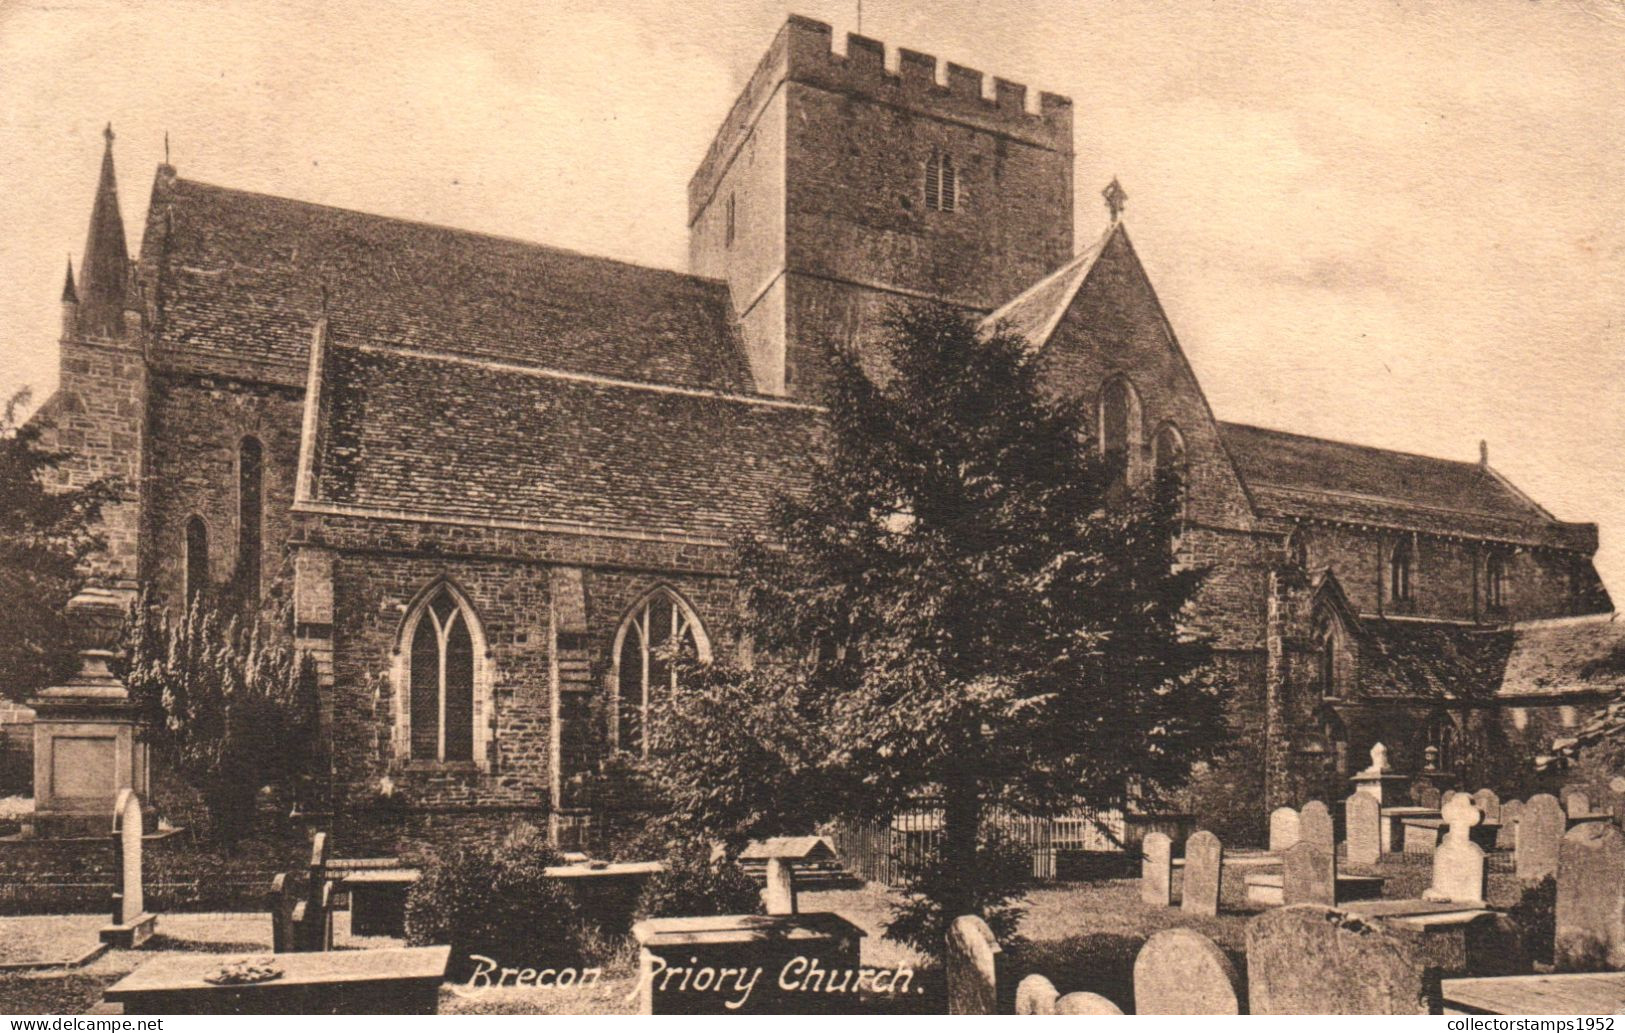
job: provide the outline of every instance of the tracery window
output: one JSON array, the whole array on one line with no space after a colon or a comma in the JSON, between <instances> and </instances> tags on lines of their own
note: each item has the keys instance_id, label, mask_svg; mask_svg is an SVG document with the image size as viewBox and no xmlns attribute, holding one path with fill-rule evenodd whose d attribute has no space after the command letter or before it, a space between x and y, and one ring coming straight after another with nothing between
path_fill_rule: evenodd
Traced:
<instances>
[{"instance_id":1,"label":"tracery window","mask_svg":"<svg viewBox=\"0 0 1625 1033\"><path fill-rule=\"evenodd\" d=\"M1412 600L1413 576L1413 557L1410 540L1402 538L1395 543L1390 557L1389 570L1389 596L1391 601L1403 603Z\"/></svg>"},{"instance_id":2,"label":"tracery window","mask_svg":"<svg viewBox=\"0 0 1625 1033\"><path fill-rule=\"evenodd\" d=\"M1139 447L1142 439L1139 424L1140 407L1137 395L1127 377L1118 376L1108 381L1102 389L1099 405L1100 437L1102 454L1115 462L1120 482L1126 482L1130 479L1134 453Z\"/></svg>"},{"instance_id":3,"label":"tracery window","mask_svg":"<svg viewBox=\"0 0 1625 1033\"><path fill-rule=\"evenodd\" d=\"M623 749L647 753L650 710L678 689L678 676L674 660L679 656L708 661L710 645L692 609L671 591L661 588L644 598L626 617L617 633L614 681L616 692L612 738Z\"/></svg>"},{"instance_id":4,"label":"tracery window","mask_svg":"<svg viewBox=\"0 0 1625 1033\"><path fill-rule=\"evenodd\" d=\"M417 607L408 623L407 640L410 644L407 677L409 758L421 761L474 761L474 694L476 658L471 614L450 587L443 584Z\"/></svg>"}]
</instances>

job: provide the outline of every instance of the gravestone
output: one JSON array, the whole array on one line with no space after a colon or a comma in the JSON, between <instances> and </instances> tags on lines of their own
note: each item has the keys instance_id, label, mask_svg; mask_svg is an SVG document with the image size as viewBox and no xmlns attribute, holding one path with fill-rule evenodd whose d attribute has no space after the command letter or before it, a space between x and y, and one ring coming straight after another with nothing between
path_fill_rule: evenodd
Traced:
<instances>
[{"instance_id":1,"label":"gravestone","mask_svg":"<svg viewBox=\"0 0 1625 1033\"><path fill-rule=\"evenodd\" d=\"M797 913L797 898L792 865L785 859L778 857L769 857L765 864L765 884L761 895L766 913L772 915L788 915Z\"/></svg>"},{"instance_id":2,"label":"gravestone","mask_svg":"<svg viewBox=\"0 0 1625 1033\"><path fill-rule=\"evenodd\" d=\"M1486 871L1484 850L1470 839L1471 829L1479 823L1482 816L1473 799L1465 794L1456 794L1444 805L1443 818L1448 827L1445 837L1433 853L1433 874L1431 886L1423 895L1426 900L1459 903L1483 906L1486 890Z\"/></svg>"},{"instance_id":3,"label":"gravestone","mask_svg":"<svg viewBox=\"0 0 1625 1033\"><path fill-rule=\"evenodd\" d=\"M1141 843L1142 855L1141 898L1144 903L1154 906L1167 907L1172 905L1172 871L1171 840L1165 833L1153 832L1146 835Z\"/></svg>"},{"instance_id":4,"label":"gravestone","mask_svg":"<svg viewBox=\"0 0 1625 1033\"><path fill-rule=\"evenodd\" d=\"M1568 817L1573 818L1581 817L1591 814L1591 806L1588 793L1581 787L1566 787L1563 792L1563 805Z\"/></svg>"},{"instance_id":5,"label":"gravestone","mask_svg":"<svg viewBox=\"0 0 1625 1033\"><path fill-rule=\"evenodd\" d=\"M112 844L115 860L115 888L112 895L111 924L100 930L101 942L125 949L137 947L152 937L156 927L156 917L145 910L143 883L143 818L140 799L134 791L126 788L118 792L113 809Z\"/></svg>"},{"instance_id":6,"label":"gravestone","mask_svg":"<svg viewBox=\"0 0 1625 1033\"><path fill-rule=\"evenodd\" d=\"M1288 807L1281 807L1274 810L1269 816L1269 852L1278 854L1283 853L1299 841L1300 831L1300 816L1295 809Z\"/></svg>"},{"instance_id":7,"label":"gravestone","mask_svg":"<svg viewBox=\"0 0 1625 1033\"><path fill-rule=\"evenodd\" d=\"M1331 907L1336 901L1336 854L1306 840L1288 850L1283 857L1282 874L1282 900L1285 905L1304 904L1319 904Z\"/></svg>"},{"instance_id":8,"label":"gravestone","mask_svg":"<svg viewBox=\"0 0 1625 1033\"><path fill-rule=\"evenodd\" d=\"M1422 935L1368 922L1330 906L1301 905L1269 910L1248 923L1246 935L1249 1010L1252 1015L1397 1014L1429 1014L1439 991L1436 970L1430 970Z\"/></svg>"},{"instance_id":9,"label":"gravestone","mask_svg":"<svg viewBox=\"0 0 1625 1033\"><path fill-rule=\"evenodd\" d=\"M1561 841L1557 873L1555 960L1559 970L1625 969L1625 834L1608 822L1588 822L1570 829Z\"/></svg>"},{"instance_id":10,"label":"gravestone","mask_svg":"<svg viewBox=\"0 0 1625 1033\"><path fill-rule=\"evenodd\" d=\"M1625 777L1615 775L1608 784L1608 808L1613 817L1615 822L1625 829Z\"/></svg>"},{"instance_id":11,"label":"gravestone","mask_svg":"<svg viewBox=\"0 0 1625 1033\"><path fill-rule=\"evenodd\" d=\"M1516 798L1501 805L1501 824L1497 834L1495 846L1499 849L1511 850L1516 848L1518 828L1524 803Z\"/></svg>"},{"instance_id":12,"label":"gravestone","mask_svg":"<svg viewBox=\"0 0 1625 1033\"><path fill-rule=\"evenodd\" d=\"M1425 781L1421 781L1413 785L1411 794L1414 805L1434 809L1440 808L1442 803L1441 794L1437 786Z\"/></svg>"},{"instance_id":13,"label":"gravestone","mask_svg":"<svg viewBox=\"0 0 1625 1033\"><path fill-rule=\"evenodd\" d=\"M272 923L273 952L278 953L294 951L296 933L293 919L296 903L289 873L278 873L273 879L267 897L267 903Z\"/></svg>"},{"instance_id":14,"label":"gravestone","mask_svg":"<svg viewBox=\"0 0 1625 1033\"><path fill-rule=\"evenodd\" d=\"M998 961L1002 949L983 919L977 916L960 916L954 920L948 932L945 962L947 981L949 1015L994 1015L997 1009Z\"/></svg>"},{"instance_id":15,"label":"gravestone","mask_svg":"<svg viewBox=\"0 0 1625 1033\"><path fill-rule=\"evenodd\" d=\"M1160 931L1150 937L1137 955L1133 972L1135 1012L1140 1015L1239 1015L1239 980L1232 962L1213 941L1192 929L1179 928Z\"/></svg>"},{"instance_id":16,"label":"gravestone","mask_svg":"<svg viewBox=\"0 0 1625 1033\"><path fill-rule=\"evenodd\" d=\"M1377 863L1381 857L1381 823L1380 804L1374 796L1357 790L1344 801L1347 860L1352 864L1368 865Z\"/></svg>"},{"instance_id":17,"label":"gravestone","mask_svg":"<svg viewBox=\"0 0 1625 1033\"><path fill-rule=\"evenodd\" d=\"M328 839L326 832L317 832L312 839L310 860L307 866L305 898L296 905L293 913L294 933L294 949L298 951L320 951L331 950L333 941L332 922L332 883L327 879Z\"/></svg>"},{"instance_id":18,"label":"gravestone","mask_svg":"<svg viewBox=\"0 0 1625 1033\"><path fill-rule=\"evenodd\" d=\"M1039 974L1030 974L1022 979L1017 985L1015 1003L1015 1015L1054 1015L1059 995L1049 978Z\"/></svg>"},{"instance_id":19,"label":"gravestone","mask_svg":"<svg viewBox=\"0 0 1625 1033\"><path fill-rule=\"evenodd\" d=\"M1499 824L1502 819L1502 808L1498 795L1492 790L1485 788L1472 794L1472 800L1482 813L1484 823Z\"/></svg>"},{"instance_id":20,"label":"gravestone","mask_svg":"<svg viewBox=\"0 0 1625 1033\"><path fill-rule=\"evenodd\" d=\"M1087 992L1073 992L1062 997L1056 1002L1055 1015L1123 1015L1121 1009L1108 999L1098 994Z\"/></svg>"},{"instance_id":21,"label":"gravestone","mask_svg":"<svg viewBox=\"0 0 1625 1033\"><path fill-rule=\"evenodd\" d=\"M1538 794L1526 802L1519 816L1515 855L1517 876L1526 884L1533 884L1556 873L1560 842L1566 830L1567 822L1565 815L1557 800L1549 794Z\"/></svg>"},{"instance_id":22,"label":"gravestone","mask_svg":"<svg viewBox=\"0 0 1625 1033\"><path fill-rule=\"evenodd\" d=\"M1299 842L1308 842L1328 852L1335 852L1335 834L1331 816L1325 804L1317 800L1310 800L1302 809L1300 816L1300 831Z\"/></svg>"},{"instance_id":23,"label":"gravestone","mask_svg":"<svg viewBox=\"0 0 1625 1033\"><path fill-rule=\"evenodd\" d=\"M1218 915L1223 861L1223 847L1217 836L1207 830L1199 830L1190 836L1186 843L1181 900L1181 910L1191 914L1213 916Z\"/></svg>"}]
</instances>

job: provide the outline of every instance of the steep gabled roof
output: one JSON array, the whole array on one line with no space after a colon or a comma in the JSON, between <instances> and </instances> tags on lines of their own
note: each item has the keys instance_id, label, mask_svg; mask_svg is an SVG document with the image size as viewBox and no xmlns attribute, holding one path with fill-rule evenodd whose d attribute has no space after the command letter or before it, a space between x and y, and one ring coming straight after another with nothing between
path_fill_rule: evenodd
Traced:
<instances>
[{"instance_id":1,"label":"steep gabled roof","mask_svg":"<svg viewBox=\"0 0 1625 1033\"><path fill-rule=\"evenodd\" d=\"M1430 532L1473 535L1590 551L1595 548L1595 526L1558 522L1486 465L1416 455L1233 423L1220 423L1222 437L1259 510L1268 515L1302 519L1326 519Z\"/></svg>"},{"instance_id":2,"label":"steep gabled roof","mask_svg":"<svg viewBox=\"0 0 1625 1033\"><path fill-rule=\"evenodd\" d=\"M490 520L724 542L741 532L764 528L773 498L804 484L806 458L817 452L818 410L804 405L685 389L657 388L463 357L403 351L395 348L336 344L324 347L308 503L355 507L379 515L398 513L450 520Z\"/></svg>"},{"instance_id":3,"label":"steep gabled roof","mask_svg":"<svg viewBox=\"0 0 1625 1033\"><path fill-rule=\"evenodd\" d=\"M744 393L754 390L733 323L730 300L724 283L520 241L197 183L159 170L142 255L144 279L156 286L159 316L156 358L170 366L230 374L248 372L290 384L303 383L310 332L325 305L333 338L443 351L622 379Z\"/></svg>"},{"instance_id":4,"label":"steep gabled roof","mask_svg":"<svg viewBox=\"0 0 1625 1033\"><path fill-rule=\"evenodd\" d=\"M1117 232L1120 224L1114 222L1095 243L988 315L980 323L984 333L1000 326L1025 338L1033 350L1042 349L1054 333L1062 318L1113 234Z\"/></svg>"}]
</instances>

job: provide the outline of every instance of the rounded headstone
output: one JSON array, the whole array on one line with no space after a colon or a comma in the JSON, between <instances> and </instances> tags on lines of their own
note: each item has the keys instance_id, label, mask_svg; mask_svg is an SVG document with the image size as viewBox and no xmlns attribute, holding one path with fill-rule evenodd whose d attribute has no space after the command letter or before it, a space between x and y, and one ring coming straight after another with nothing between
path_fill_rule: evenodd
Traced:
<instances>
[{"instance_id":1,"label":"rounded headstone","mask_svg":"<svg viewBox=\"0 0 1625 1033\"><path fill-rule=\"evenodd\" d=\"M1199 830L1190 836L1186 844L1182 884L1181 909L1188 913L1209 916L1218 915L1223 863L1223 849L1220 840L1211 831Z\"/></svg>"},{"instance_id":2,"label":"rounded headstone","mask_svg":"<svg viewBox=\"0 0 1625 1033\"><path fill-rule=\"evenodd\" d=\"M1556 798L1548 794L1537 794L1526 802L1518 816L1517 843L1515 854L1517 875L1523 882L1532 884L1556 873L1560 841L1567 830L1567 819Z\"/></svg>"},{"instance_id":3,"label":"rounded headstone","mask_svg":"<svg viewBox=\"0 0 1625 1033\"><path fill-rule=\"evenodd\" d=\"M949 928L945 961L948 989L949 1014L970 1015L996 1014L997 1005L997 957L1001 948L985 921L977 916L968 915L957 917Z\"/></svg>"},{"instance_id":4,"label":"rounded headstone","mask_svg":"<svg viewBox=\"0 0 1625 1033\"><path fill-rule=\"evenodd\" d=\"M1568 831L1561 842L1557 876L1555 959L1560 971L1588 971L1625 968L1625 834L1608 822L1585 822Z\"/></svg>"},{"instance_id":5,"label":"rounded headstone","mask_svg":"<svg viewBox=\"0 0 1625 1033\"><path fill-rule=\"evenodd\" d=\"M1234 966L1221 949L1209 938L1190 928L1161 930L1147 941L1136 958L1133 974L1135 1010L1140 1015L1234 1015L1239 1013L1239 980Z\"/></svg>"},{"instance_id":6,"label":"rounded headstone","mask_svg":"<svg viewBox=\"0 0 1625 1033\"><path fill-rule=\"evenodd\" d=\"M1280 807L1271 812L1269 819L1269 843L1268 848L1271 853L1282 853L1297 843L1300 837L1300 817L1298 812L1290 807Z\"/></svg>"},{"instance_id":7,"label":"rounded headstone","mask_svg":"<svg viewBox=\"0 0 1625 1033\"><path fill-rule=\"evenodd\" d=\"M1347 798L1344 803L1347 858L1351 864L1375 864L1381 859L1381 822L1380 805L1376 798L1366 793L1357 791Z\"/></svg>"},{"instance_id":8,"label":"rounded headstone","mask_svg":"<svg viewBox=\"0 0 1625 1033\"><path fill-rule=\"evenodd\" d=\"M1170 837L1160 831L1146 834L1141 844L1142 854L1141 900L1146 904L1159 907L1167 907L1172 905L1172 850Z\"/></svg>"},{"instance_id":9,"label":"rounded headstone","mask_svg":"<svg viewBox=\"0 0 1625 1033\"><path fill-rule=\"evenodd\" d=\"M1051 981L1044 976L1036 973L1025 977L1017 984L1015 1004L1015 1014L1020 1015L1054 1015L1059 995Z\"/></svg>"},{"instance_id":10,"label":"rounded headstone","mask_svg":"<svg viewBox=\"0 0 1625 1033\"><path fill-rule=\"evenodd\" d=\"M1122 1010L1108 999L1098 994L1087 992L1073 992L1062 997L1056 1002L1055 1015L1123 1015Z\"/></svg>"},{"instance_id":11,"label":"rounded headstone","mask_svg":"<svg viewBox=\"0 0 1625 1033\"><path fill-rule=\"evenodd\" d=\"M1329 811L1325 804L1317 800L1312 800L1303 806L1300 816L1300 842L1306 842L1328 851L1335 850L1335 836L1333 822Z\"/></svg>"}]
</instances>

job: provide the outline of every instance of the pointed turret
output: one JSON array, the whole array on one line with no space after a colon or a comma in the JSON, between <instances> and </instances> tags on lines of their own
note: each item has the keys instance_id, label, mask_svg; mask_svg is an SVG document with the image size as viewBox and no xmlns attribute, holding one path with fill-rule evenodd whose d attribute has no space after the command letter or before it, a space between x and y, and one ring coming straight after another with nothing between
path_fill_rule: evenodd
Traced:
<instances>
[{"instance_id":1,"label":"pointed turret","mask_svg":"<svg viewBox=\"0 0 1625 1033\"><path fill-rule=\"evenodd\" d=\"M67 266L64 284L61 296L62 316L62 324L61 331L64 338L71 336L77 331L79 300L75 284L71 255L67 261Z\"/></svg>"},{"instance_id":2,"label":"pointed turret","mask_svg":"<svg viewBox=\"0 0 1625 1033\"><path fill-rule=\"evenodd\" d=\"M130 264L122 217L119 207L112 149L114 135L110 123L104 131L105 150L79 277L81 306L80 325L86 332L114 337L122 333L123 315L130 275Z\"/></svg>"}]
</instances>

